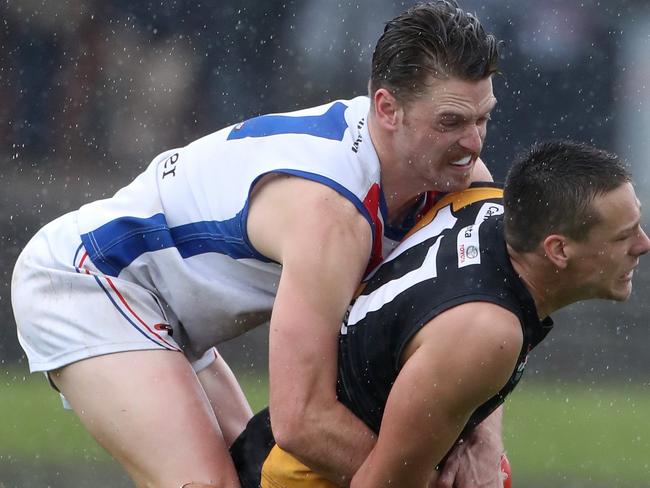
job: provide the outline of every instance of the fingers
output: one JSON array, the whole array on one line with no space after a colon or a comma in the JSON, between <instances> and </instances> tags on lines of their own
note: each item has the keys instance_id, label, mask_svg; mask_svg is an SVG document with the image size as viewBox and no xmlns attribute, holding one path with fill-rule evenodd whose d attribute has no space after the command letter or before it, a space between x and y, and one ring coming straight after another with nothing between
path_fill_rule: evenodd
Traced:
<instances>
[{"instance_id":1,"label":"fingers","mask_svg":"<svg viewBox=\"0 0 650 488\"><path fill-rule=\"evenodd\" d=\"M457 444L447 458L440 472L436 482L433 486L435 488L453 488L454 482L457 478L462 459L465 454L466 447L465 444Z\"/></svg>"},{"instance_id":2,"label":"fingers","mask_svg":"<svg viewBox=\"0 0 650 488\"><path fill-rule=\"evenodd\" d=\"M218 486L216 485L211 485L200 483L185 483L187 484L183 484L180 488L218 488Z\"/></svg>"}]
</instances>

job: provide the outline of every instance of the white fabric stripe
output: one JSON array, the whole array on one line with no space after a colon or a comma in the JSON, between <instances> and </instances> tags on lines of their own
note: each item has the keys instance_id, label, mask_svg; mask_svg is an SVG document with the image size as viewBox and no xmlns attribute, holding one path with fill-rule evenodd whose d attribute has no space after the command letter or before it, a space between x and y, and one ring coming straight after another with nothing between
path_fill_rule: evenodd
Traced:
<instances>
[{"instance_id":1,"label":"white fabric stripe","mask_svg":"<svg viewBox=\"0 0 650 488\"><path fill-rule=\"evenodd\" d=\"M451 211L451 204L439 210L433 221L417 231L399 244L382 263L386 263L396 258L410 248L430 238L440 235L444 230L453 228L457 220L453 215ZM368 275L364 281L368 281L381 266L379 266Z\"/></svg>"},{"instance_id":2,"label":"white fabric stripe","mask_svg":"<svg viewBox=\"0 0 650 488\"><path fill-rule=\"evenodd\" d=\"M369 313L378 310L385 304L390 302L398 295L412 286L425 280L433 278L437 276L437 270L436 259L439 247L443 237L440 237L429 250L422 264L419 268L408 273L383 285L379 288L368 295L361 295L356 301L350 312L347 324L348 327L352 326L359 322Z\"/></svg>"}]
</instances>

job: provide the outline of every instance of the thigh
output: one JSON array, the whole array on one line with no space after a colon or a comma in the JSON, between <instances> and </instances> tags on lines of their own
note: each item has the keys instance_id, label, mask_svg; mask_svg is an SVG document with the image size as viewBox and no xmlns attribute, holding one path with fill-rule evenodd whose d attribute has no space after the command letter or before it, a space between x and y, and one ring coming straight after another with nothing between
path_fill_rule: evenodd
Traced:
<instances>
[{"instance_id":1,"label":"thigh","mask_svg":"<svg viewBox=\"0 0 650 488\"><path fill-rule=\"evenodd\" d=\"M180 352L152 350L123 352L89 358L69 365L50 373L51 379L65 396L91 435L121 463L139 487L177 488L187 483L195 482L224 487L239 487L237 475L211 406L190 364Z\"/></svg>"}]
</instances>

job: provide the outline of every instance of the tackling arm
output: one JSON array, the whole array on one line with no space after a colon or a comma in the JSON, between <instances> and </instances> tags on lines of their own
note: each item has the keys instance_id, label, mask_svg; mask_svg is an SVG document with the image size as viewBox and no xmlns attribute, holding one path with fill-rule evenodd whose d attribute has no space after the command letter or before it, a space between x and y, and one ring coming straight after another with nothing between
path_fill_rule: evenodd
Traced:
<instances>
[{"instance_id":1,"label":"tackling arm","mask_svg":"<svg viewBox=\"0 0 650 488\"><path fill-rule=\"evenodd\" d=\"M279 447L290 453L311 468L339 484L345 485L370 451L376 438L371 431L336 398L338 336L343 316L367 266L371 244L370 226L353 204L328 187L310 181L289 177L277 177L264 185L256 196L250 211L248 226L250 239L260 252L282 263L283 267L270 325L270 411L274 436Z\"/></svg>"},{"instance_id":2,"label":"tackling arm","mask_svg":"<svg viewBox=\"0 0 650 488\"><path fill-rule=\"evenodd\" d=\"M522 334L518 319L511 312L490 303L476 302L457 306L436 317L415 335L403 353L404 364L391 390L385 410L377 443L364 463L352 480L351 488L375 488L399 486L405 488L424 488L433 476L433 468L443 457L457 438L473 411L501 389L512 373L522 344Z\"/></svg>"}]
</instances>

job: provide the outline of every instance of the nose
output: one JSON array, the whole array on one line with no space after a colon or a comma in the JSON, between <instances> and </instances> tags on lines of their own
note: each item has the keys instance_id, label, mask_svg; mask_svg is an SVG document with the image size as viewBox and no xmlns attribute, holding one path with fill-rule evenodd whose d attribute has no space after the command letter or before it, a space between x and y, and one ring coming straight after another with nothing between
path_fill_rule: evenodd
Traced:
<instances>
[{"instance_id":1,"label":"nose","mask_svg":"<svg viewBox=\"0 0 650 488\"><path fill-rule=\"evenodd\" d=\"M646 254L650 251L650 239L644 230L640 227L638 235L638 239L639 241L633 249L634 255L638 256Z\"/></svg>"},{"instance_id":2,"label":"nose","mask_svg":"<svg viewBox=\"0 0 650 488\"><path fill-rule=\"evenodd\" d=\"M484 133L483 129L479 125L473 124L468 127L462 137L459 141L459 145L470 152L474 154L480 154L482 147Z\"/></svg>"}]
</instances>

